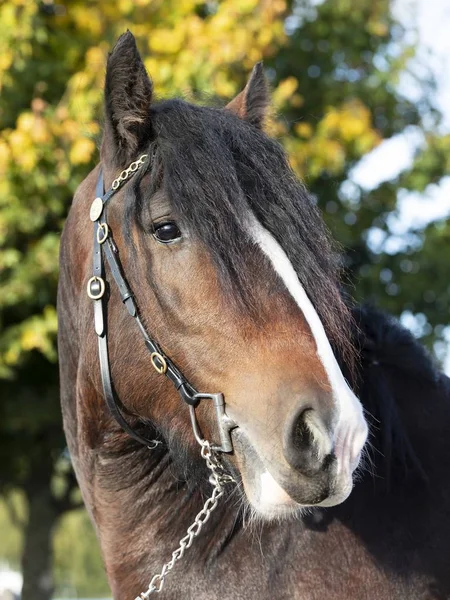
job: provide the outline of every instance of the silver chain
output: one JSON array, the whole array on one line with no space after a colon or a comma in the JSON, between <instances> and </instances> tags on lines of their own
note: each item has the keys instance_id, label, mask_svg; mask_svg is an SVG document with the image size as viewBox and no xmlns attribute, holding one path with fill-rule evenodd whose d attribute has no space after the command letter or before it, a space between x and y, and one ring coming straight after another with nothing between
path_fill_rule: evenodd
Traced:
<instances>
[{"instance_id":1,"label":"silver chain","mask_svg":"<svg viewBox=\"0 0 450 600\"><path fill-rule=\"evenodd\" d=\"M165 578L170 572L178 561L182 558L186 550L191 547L193 541L200 533L204 524L208 521L212 512L216 509L219 499L224 495L224 486L228 483L233 483L234 479L224 471L224 468L219 459L217 453L213 451L209 442L202 439L201 450L201 456L206 462L207 467L211 472L209 481L213 487L212 495L206 500L202 509L197 515L193 523L187 530L186 535L179 541L179 546L172 554L171 560L164 565L159 573L153 576L147 591L140 594L134 600L147 600L152 593L160 593L163 589Z\"/></svg>"},{"instance_id":2,"label":"silver chain","mask_svg":"<svg viewBox=\"0 0 450 600\"><path fill-rule=\"evenodd\" d=\"M145 161L148 157L148 154L143 154L135 161L130 164L127 168L123 170L117 178L113 181L112 185L112 189L116 190L126 181L143 165Z\"/></svg>"}]
</instances>

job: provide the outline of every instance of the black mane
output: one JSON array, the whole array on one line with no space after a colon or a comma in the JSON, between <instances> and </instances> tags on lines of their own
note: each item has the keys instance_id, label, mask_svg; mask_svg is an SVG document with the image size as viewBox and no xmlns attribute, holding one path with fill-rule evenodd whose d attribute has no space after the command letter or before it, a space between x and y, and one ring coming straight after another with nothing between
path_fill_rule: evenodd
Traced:
<instances>
[{"instance_id":1,"label":"black mane","mask_svg":"<svg viewBox=\"0 0 450 600\"><path fill-rule=\"evenodd\" d=\"M439 386L450 391L449 380L440 372L428 351L416 340L409 330L405 329L395 318L369 305L354 307L353 315L357 327L355 345L360 355L360 382L358 392L361 401L366 411L366 416L370 424L373 438L372 442L378 454L372 458L377 464L377 472L385 477L388 484L395 465L401 465L405 471L412 471L426 479L426 475L413 444L407 432L402 416L403 407L399 404L399 389L394 387L393 381L411 383L418 389L435 389Z\"/></svg>"},{"instance_id":2,"label":"black mane","mask_svg":"<svg viewBox=\"0 0 450 600\"><path fill-rule=\"evenodd\" d=\"M254 305L252 296L254 271L251 267L252 246L244 226L250 208L262 224L278 241L289 257L305 289L316 309L332 342L351 363L352 357L349 341L349 313L339 293L340 259L316 206L303 184L296 178L280 145L255 127L225 110L192 105L177 99L158 103L150 110L155 138L150 144L149 153L153 155L151 170L151 188L139 196L139 184L145 174L136 177L133 196L129 198L127 221L139 219L145 205L156 188L162 184L182 225L207 247L213 258L226 288L247 307Z\"/></svg>"}]
</instances>

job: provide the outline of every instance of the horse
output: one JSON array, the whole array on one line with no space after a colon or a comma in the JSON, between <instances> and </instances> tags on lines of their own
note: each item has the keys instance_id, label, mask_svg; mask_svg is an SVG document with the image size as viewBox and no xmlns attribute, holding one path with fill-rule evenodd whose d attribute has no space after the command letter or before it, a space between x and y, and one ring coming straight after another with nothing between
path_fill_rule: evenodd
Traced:
<instances>
[{"instance_id":1,"label":"horse","mask_svg":"<svg viewBox=\"0 0 450 600\"><path fill-rule=\"evenodd\" d=\"M369 306L353 306L341 291L341 259L311 196L293 173L282 147L263 132L270 97L261 64L255 67L244 89L225 107L198 106L179 99L157 101L131 32L120 37L108 59L105 86L105 120L99 163L77 189L61 238L58 302L61 397L65 434L82 495L97 534L113 598L145 600L160 591L165 598L240 600L417 600L450 598L450 440L450 383L415 339L392 318Z\"/></svg>"}]
</instances>

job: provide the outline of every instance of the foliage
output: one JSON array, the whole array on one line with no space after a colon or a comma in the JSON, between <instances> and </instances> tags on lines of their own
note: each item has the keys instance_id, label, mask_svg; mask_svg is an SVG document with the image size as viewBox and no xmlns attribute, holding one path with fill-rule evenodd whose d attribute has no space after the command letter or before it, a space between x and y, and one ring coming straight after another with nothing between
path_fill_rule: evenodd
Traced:
<instances>
[{"instance_id":1,"label":"foliage","mask_svg":"<svg viewBox=\"0 0 450 600\"><path fill-rule=\"evenodd\" d=\"M404 44L402 27L392 18L389 0L326 0L320 3L303 0L211 0L119 0L113 2L7 0L0 5L0 285L0 492L16 487L29 491L35 485L52 486L53 496L59 503L58 515L74 505L70 475L60 471L65 444L60 423L57 388L55 295L58 272L58 245L60 232L76 187L98 159L103 78L106 55L117 37L129 27L135 35L158 94L162 97L178 94L190 100L201 95L224 103L242 88L254 63L263 59L273 91L273 116L268 128L285 144L294 167L316 195L332 231L346 249L346 263L356 298L370 298L399 316L405 310L426 315L430 324L422 329L430 342L438 338L447 320L449 297L445 250L450 234L449 224L436 223L403 239L397 251L388 248L400 193L412 191L424 192L429 184L439 182L449 167L450 138L436 134L439 116L428 101L434 86L425 78L418 82L424 96L414 104L400 95L396 84L409 68L415 49ZM412 126L423 133L423 145L409 170L369 192L348 181L352 167L381 141ZM384 242L376 248L369 242L375 229ZM57 562L57 573L67 573L67 566ZM68 542L57 536L57 549ZM85 577L92 583L96 578L92 571ZM67 522L67 531L78 526ZM79 571L86 569L80 557Z\"/></svg>"},{"instance_id":2,"label":"foliage","mask_svg":"<svg viewBox=\"0 0 450 600\"><path fill-rule=\"evenodd\" d=\"M2 540L2 549L0 565L6 564L13 569L19 568L20 564L21 542L21 523L25 517L25 504L23 496L19 493L15 493L0 501L0 536Z\"/></svg>"}]
</instances>

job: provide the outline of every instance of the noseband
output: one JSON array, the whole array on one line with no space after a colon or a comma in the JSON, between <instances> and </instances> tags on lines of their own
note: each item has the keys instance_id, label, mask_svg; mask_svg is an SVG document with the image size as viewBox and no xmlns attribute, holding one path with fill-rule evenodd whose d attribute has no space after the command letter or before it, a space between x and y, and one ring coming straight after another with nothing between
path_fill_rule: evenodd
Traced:
<instances>
[{"instance_id":1,"label":"noseband","mask_svg":"<svg viewBox=\"0 0 450 600\"><path fill-rule=\"evenodd\" d=\"M189 383L180 370L163 351L157 342L149 336L142 322L130 287L124 275L116 246L106 220L107 204L111 197L142 167L147 170L150 164L146 153L127 168L114 180L110 189L105 194L103 174L100 168L96 186L96 196L90 208L90 219L94 224L93 273L87 284L87 293L94 303L94 323L98 341L101 376L105 400L112 416L129 435L151 449L161 442L146 439L129 424L123 414L112 383L108 349L106 309L107 301L104 257L108 263L110 272L129 314L136 322L150 355L150 362L158 374L165 376L172 382L182 399L189 407L191 421L194 435L199 444L203 447L205 441L203 437L196 417L195 408L201 400L209 399L213 402L217 420L220 444L211 444L211 451L232 452L232 444L230 430L237 425L226 415L224 397L222 393L200 393Z\"/></svg>"}]
</instances>

